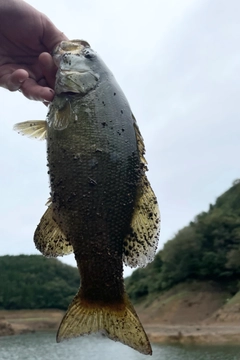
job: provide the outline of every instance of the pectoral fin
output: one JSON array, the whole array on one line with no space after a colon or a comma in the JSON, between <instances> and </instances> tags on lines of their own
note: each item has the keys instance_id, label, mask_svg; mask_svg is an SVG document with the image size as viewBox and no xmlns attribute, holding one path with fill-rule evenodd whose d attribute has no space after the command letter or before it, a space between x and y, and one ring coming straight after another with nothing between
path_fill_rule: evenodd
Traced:
<instances>
[{"instance_id":1,"label":"pectoral fin","mask_svg":"<svg viewBox=\"0 0 240 360\"><path fill-rule=\"evenodd\" d=\"M41 253L47 257L54 257L66 255L72 253L73 249L71 244L56 223L53 218L52 205L50 205L42 217L40 222L35 232L34 236L34 240L36 247Z\"/></svg>"},{"instance_id":2,"label":"pectoral fin","mask_svg":"<svg viewBox=\"0 0 240 360\"><path fill-rule=\"evenodd\" d=\"M35 121L28 121L15 124L13 130L17 131L18 133L26 136L30 138L34 138L40 140L45 140L47 136L47 122L42 120L39 120Z\"/></svg>"},{"instance_id":3,"label":"pectoral fin","mask_svg":"<svg viewBox=\"0 0 240 360\"><path fill-rule=\"evenodd\" d=\"M50 110L49 115L50 113L54 114L49 118L49 126L54 128L55 130L59 130L59 131L63 130L67 128L69 124L69 120L71 116L72 111L70 103L67 97L65 96L58 96L50 106Z\"/></svg>"}]
</instances>

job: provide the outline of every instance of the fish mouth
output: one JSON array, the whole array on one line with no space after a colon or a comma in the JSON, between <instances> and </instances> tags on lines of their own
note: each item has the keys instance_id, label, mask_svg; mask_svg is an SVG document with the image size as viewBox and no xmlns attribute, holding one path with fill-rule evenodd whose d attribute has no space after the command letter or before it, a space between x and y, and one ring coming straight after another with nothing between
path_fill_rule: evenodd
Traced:
<instances>
[{"instance_id":1,"label":"fish mouth","mask_svg":"<svg viewBox=\"0 0 240 360\"><path fill-rule=\"evenodd\" d=\"M63 41L58 44L54 49L52 54L53 56L57 54L63 54L67 52L71 52L72 54L76 54L83 50L85 48L90 48L90 47L89 43L83 40L73 40L69 41Z\"/></svg>"},{"instance_id":2,"label":"fish mouth","mask_svg":"<svg viewBox=\"0 0 240 360\"><path fill-rule=\"evenodd\" d=\"M69 54L76 55L80 55L82 51L86 48L90 48L90 47L89 43L83 40L73 40L69 41L63 41L58 44L54 49L52 53L53 58L56 65L59 66L60 61L62 56L67 53Z\"/></svg>"},{"instance_id":3,"label":"fish mouth","mask_svg":"<svg viewBox=\"0 0 240 360\"><path fill-rule=\"evenodd\" d=\"M52 54L55 65L62 71L68 71L66 70L72 71L76 70L80 72L84 72L86 70L90 70L87 68L85 69L83 64L81 61L81 66L79 66L80 62L80 59L83 55L84 51L86 48L90 48L90 46L86 41L80 40L74 40L72 41L63 41L55 47ZM84 67L81 69L82 65Z\"/></svg>"}]
</instances>

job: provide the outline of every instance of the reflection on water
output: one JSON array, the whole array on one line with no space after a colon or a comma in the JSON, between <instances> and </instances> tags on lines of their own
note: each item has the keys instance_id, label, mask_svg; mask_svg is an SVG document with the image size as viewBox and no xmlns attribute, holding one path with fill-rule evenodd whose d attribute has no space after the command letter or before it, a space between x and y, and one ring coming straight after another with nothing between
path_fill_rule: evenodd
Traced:
<instances>
[{"instance_id":1,"label":"reflection on water","mask_svg":"<svg viewBox=\"0 0 240 360\"><path fill-rule=\"evenodd\" d=\"M80 360L142 360L148 358L152 360L240 360L240 346L187 346L153 345L153 357L148 357L142 355L126 346L112 341L99 335L91 336L87 336L57 344L55 341L55 333L43 333L39 333L5 337L0 337L0 360Z\"/></svg>"}]
</instances>

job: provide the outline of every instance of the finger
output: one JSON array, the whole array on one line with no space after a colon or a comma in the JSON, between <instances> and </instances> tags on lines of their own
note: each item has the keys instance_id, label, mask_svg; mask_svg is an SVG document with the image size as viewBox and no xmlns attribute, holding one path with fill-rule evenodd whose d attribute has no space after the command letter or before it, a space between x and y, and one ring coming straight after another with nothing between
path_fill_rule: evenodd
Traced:
<instances>
[{"instance_id":1,"label":"finger","mask_svg":"<svg viewBox=\"0 0 240 360\"><path fill-rule=\"evenodd\" d=\"M62 41L67 40L69 39L51 22L49 18L44 15L42 19L42 20L44 27L44 32L42 40L43 45L46 46L46 47L50 53L51 53L54 47Z\"/></svg>"},{"instance_id":2,"label":"finger","mask_svg":"<svg viewBox=\"0 0 240 360\"><path fill-rule=\"evenodd\" d=\"M43 53L41 53L39 57L39 64L43 74L47 82L48 86L54 89L55 83L55 78L57 69L56 65L55 65L52 57L49 53L45 52Z\"/></svg>"},{"instance_id":3,"label":"finger","mask_svg":"<svg viewBox=\"0 0 240 360\"><path fill-rule=\"evenodd\" d=\"M26 79L28 80L25 80L21 87L21 91L25 97L26 97L31 100L34 100L43 102L47 102L47 103L52 101L54 96L54 92L51 88L47 87L44 87L40 85L34 80L30 78Z\"/></svg>"},{"instance_id":4,"label":"finger","mask_svg":"<svg viewBox=\"0 0 240 360\"><path fill-rule=\"evenodd\" d=\"M28 72L26 70L22 69L18 69L10 73L8 73L2 76L1 77L0 82L0 86L2 86L6 88L11 91L14 91L19 90L19 89L29 76Z\"/></svg>"}]
</instances>

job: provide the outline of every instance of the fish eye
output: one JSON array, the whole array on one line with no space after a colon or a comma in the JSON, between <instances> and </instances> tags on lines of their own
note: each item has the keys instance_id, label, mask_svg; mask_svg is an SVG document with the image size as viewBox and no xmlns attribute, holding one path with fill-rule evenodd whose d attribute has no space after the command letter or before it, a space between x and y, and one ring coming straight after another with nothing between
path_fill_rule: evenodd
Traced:
<instances>
[{"instance_id":1,"label":"fish eye","mask_svg":"<svg viewBox=\"0 0 240 360\"><path fill-rule=\"evenodd\" d=\"M85 50L84 54L85 58L90 59L91 59L95 56L94 55L90 50Z\"/></svg>"}]
</instances>

